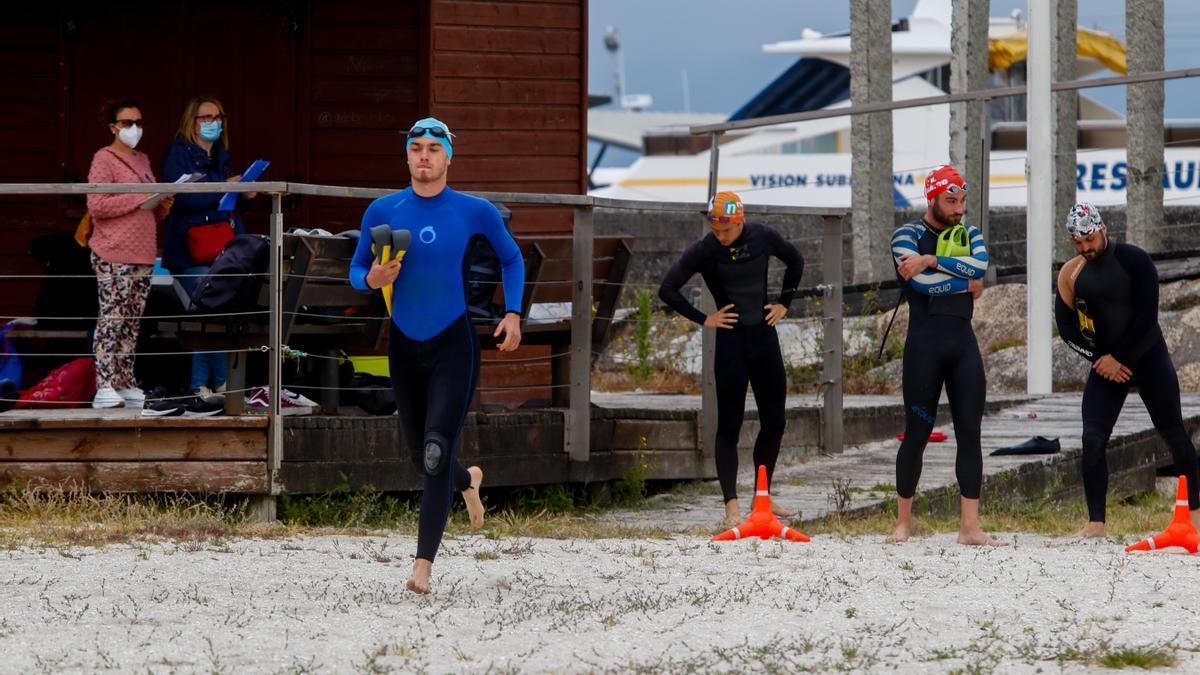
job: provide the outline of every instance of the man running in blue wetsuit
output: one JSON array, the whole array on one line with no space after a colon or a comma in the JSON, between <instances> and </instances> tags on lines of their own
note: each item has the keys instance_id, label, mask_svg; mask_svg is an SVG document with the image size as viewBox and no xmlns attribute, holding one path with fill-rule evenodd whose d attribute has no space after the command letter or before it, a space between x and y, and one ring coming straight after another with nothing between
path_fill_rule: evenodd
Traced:
<instances>
[{"instance_id":1,"label":"man running in blue wetsuit","mask_svg":"<svg viewBox=\"0 0 1200 675\"><path fill-rule=\"evenodd\" d=\"M416 558L407 589L428 594L432 563L440 545L455 491L462 493L473 528L482 527L484 510L479 494L483 474L479 467L465 468L457 461L455 447L479 376L479 344L468 316L464 280L464 255L472 238L483 236L489 241L501 262L506 313L493 335L502 338L500 351L515 351L521 340L520 314L525 264L497 209L485 200L459 193L447 186L447 174L453 151L453 136L445 124L431 117L417 121L408 133L407 157L412 183L408 189L374 200L363 215L360 239L350 267L350 283L361 291L393 285L392 328L389 338L389 365L401 429L412 459L425 476L420 511ZM371 228L382 224L411 231L411 243L402 263L394 260L381 265L372 250Z\"/></svg>"},{"instance_id":2,"label":"man running in blue wetsuit","mask_svg":"<svg viewBox=\"0 0 1200 675\"><path fill-rule=\"evenodd\" d=\"M1108 480L1106 445L1131 387L1136 387L1155 427L1172 451L1175 472L1186 477L1192 522L1200 527L1200 498L1197 481L1197 453L1182 419L1178 379L1158 322L1158 274L1150 257L1144 250L1128 244L1111 242L1098 210L1088 203L1078 203L1069 211L1066 226L1079 255L1064 263L1057 280L1056 321L1061 338L1074 350L1092 363L1082 398L1083 423L1081 469L1089 521L1076 535L1084 537L1105 537L1106 499Z\"/></svg>"},{"instance_id":3,"label":"man running in blue wetsuit","mask_svg":"<svg viewBox=\"0 0 1200 675\"><path fill-rule=\"evenodd\" d=\"M922 218L897 228L892 239L892 250L902 293L909 305L910 315L903 359L903 397L906 414L905 436L898 451L896 464L898 519L889 543L906 542L912 531L912 504L922 467L922 456L934 425L943 383L949 400L957 448L956 472L961 498L960 531L957 542L966 545L1001 545L982 530L979 519L979 504L982 480L981 424L985 404L986 385L982 359L971 323L974 301L982 292L982 281L989 259L980 230L962 223L968 186L953 167L945 165L934 168L925 180L927 210Z\"/></svg>"}]
</instances>

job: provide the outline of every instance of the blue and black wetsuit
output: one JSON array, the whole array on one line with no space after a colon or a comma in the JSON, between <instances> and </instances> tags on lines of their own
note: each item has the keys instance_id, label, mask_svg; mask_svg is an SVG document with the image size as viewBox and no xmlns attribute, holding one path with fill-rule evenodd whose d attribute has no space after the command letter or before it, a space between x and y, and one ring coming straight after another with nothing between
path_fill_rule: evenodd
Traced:
<instances>
[{"instance_id":1,"label":"blue and black wetsuit","mask_svg":"<svg viewBox=\"0 0 1200 675\"><path fill-rule=\"evenodd\" d=\"M1187 477L1190 509L1200 508L1196 450L1182 420L1178 379L1158 322L1158 273L1148 253L1136 246L1110 242L1095 260L1083 260L1074 283L1074 308L1067 305L1060 293L1056 297L1056 321L1061 338L1078 353L1093 363L1103 355L1110 355L1131 370L1133 376L1127 383L1112 382L1092 370L1085 385L1082 404L1083 427L1081 469L1090 521L1105 522L1108 479L1106 445L1131 387L1136 387L1156 428L1172 451L1176 473Z\"/></svg>"},{"instance_id":2,"label":"blue and black wetsuit","mask_svg":"<svg viewBox=\"0 0 1200 675\"><path fill-rule=\"evenodd\" d=\"M971 255L960 257L939 256L937 268L929 268L907 281L900 278L903 295L909 305L909 323L903 359L903 397L906 414L905 436L897 454L896 485L898 494L905 499L914 497L922 467L922 456L935 422L939 397L944 383L948 395L957 446L956 473L961 495L969 499L979 499L982 480L981 428L986 392L986 383L982 359L971 323L974 302L968 282L984 277L988 263L988 256L982 235L977 228L967 225ZM921 219L899 227L892 236L893 259L897 267L904 254L936 254L939 231Z\"/></svg>"},{"instance_id":3,"label":"blue and black wetsuit","mask_svg":"<svg viewBox=\"0 0 1200 675\"><path fill-rule=\"evenodd\" d=\"M770 483L785 428L786 376L776 329L764 321L768 301L767 284L768 261L773 255L786 265L781 292L774 301L786 307L790 305L803 273L803 258L795 247L771 227L755 223L744 223L742 234L729 246L723 246L711 232L690 246L664 278L658 295L664 302L685 317L702 325L707 317L684 297L679 290L697 273L701 274L718 307L733 304L739 320L733 329L717 329L715 368L718 414L715 447L715 463L725 502L736 498L737 444L743 420L747 385L752 387L759 415L760 427L753 453L755 466L766 465Z\"/></svg>"},{"instance_id":4,"label":"blue and black wetsuit","mask_svg":"<svg viewBox=\"0 0 1200 675\"><path fill-rule=\"evenodd\" d=\"M394 284L392 330L389 337L389 365L402 434L415 464L425 475L418 536L417 557L434 560L451 507L454 491L470 489L470 474L457 460L455 448L479 375L479 345L468 315L464 282L464 255L473 237L487 237L501 262L506 311L520 314L525 269L521 254L496 208L487 201L446 188L434 198L421 197L409 189L374 200L363 215L361 236L350 267L350 281L355 288L367 290L366 277L374 259L370 229L381 224L412 232L412 240Z\"/></svg>"}]
</instances>

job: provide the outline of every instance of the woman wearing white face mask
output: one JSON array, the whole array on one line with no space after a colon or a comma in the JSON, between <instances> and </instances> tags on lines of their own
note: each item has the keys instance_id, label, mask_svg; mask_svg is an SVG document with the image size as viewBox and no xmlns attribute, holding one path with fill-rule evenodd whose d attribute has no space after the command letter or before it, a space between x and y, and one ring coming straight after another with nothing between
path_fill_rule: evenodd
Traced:
<instances>
[{"instance_id":1,"label":"woman wearing white face mask","mask_svg":"<svg viewBox=\"0 0 1200 675\"><path fill-rule=\"evenodd\" d=\"M88 242L98 283L99 311L94 340L97 376L97 390L92 407L107 408L123 405L141 409L145 398L134 377L134 359L141 319L150 287L150 275L157 251L156 224L165 218L174 200L168 195L153 209L140 208L149 194L89 194L87 200L94 229ZM156 183L148 157L135 149L143 134L142 114L136 101L123 101L105 107L105 121L114 141L94 154L88 176L90 183Z\"/></svg>"}]
</instances>

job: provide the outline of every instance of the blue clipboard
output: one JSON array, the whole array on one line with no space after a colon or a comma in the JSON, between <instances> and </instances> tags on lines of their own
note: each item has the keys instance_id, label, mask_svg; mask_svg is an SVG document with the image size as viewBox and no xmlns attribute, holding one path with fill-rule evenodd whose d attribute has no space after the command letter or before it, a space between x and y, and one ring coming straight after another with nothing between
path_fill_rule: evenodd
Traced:
<instances>
[{"instance_id":1,"label":"blue clipboard","mask_svg":"<svg viewBox=\"0 0 1200 675\"><path fill-rule=\"evenodd\" d=\"M242 174L239 182L253 182L258 179L270 164L270 160L264 160L260 159L253 162ZM239 193L225 193L222 197L218 206L218 210L223 211L231 211L235 209L238 196Z\"/></svg>"}]
</instances>

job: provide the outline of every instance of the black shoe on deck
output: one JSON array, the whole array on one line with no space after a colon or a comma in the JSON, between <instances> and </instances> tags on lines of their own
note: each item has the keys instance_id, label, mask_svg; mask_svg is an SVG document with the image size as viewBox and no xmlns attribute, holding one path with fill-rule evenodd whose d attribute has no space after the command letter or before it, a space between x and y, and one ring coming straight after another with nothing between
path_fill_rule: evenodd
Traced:
<instances>
[{"instance_id":1,"label":"black shoe on deck","mask_svg":"<svg viewBox=\"0 0 1200 675\"><path fill-rule=\"evenodd\" d=\"M147 397L141 415L151 417L167 417L183 415L188 401L185 397L168 398L168 392L163 388L155 388Z\"/></svg>"},{"instance_id":2,"label":"black shoe on deck","mask_svg":"<svg viewBox=\"0 0 1200 675\"><path fill-rule=\"evenodd\" d=\"M184 410L183 415L190 417L208 417L223 414L224 410L224 404L213 401L207 400L203 397L197 396L189 402Z\"/></svg>"}]
</instances>

